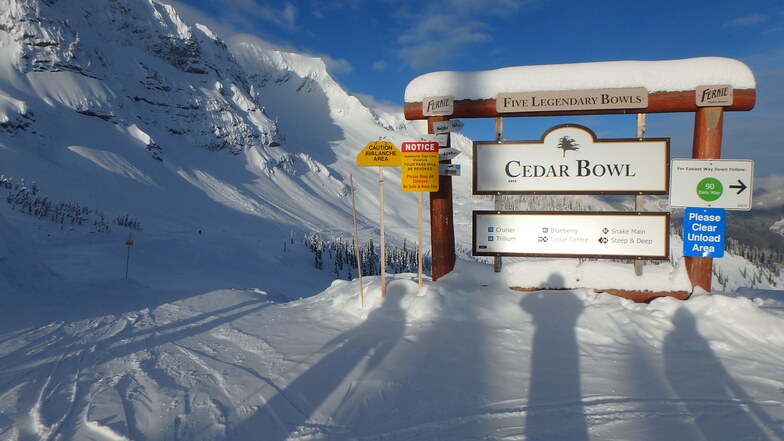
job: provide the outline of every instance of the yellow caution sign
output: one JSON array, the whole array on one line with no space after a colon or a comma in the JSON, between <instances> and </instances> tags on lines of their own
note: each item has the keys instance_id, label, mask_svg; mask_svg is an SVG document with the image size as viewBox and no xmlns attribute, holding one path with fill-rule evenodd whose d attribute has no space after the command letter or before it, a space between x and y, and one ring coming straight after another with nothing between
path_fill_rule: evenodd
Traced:
<instances>
[{"instance_id":1,"label":"yellow caution sign","mask_svg":"<svg viewBox=\"0 0 784 441\"><path fill-rule=\"evenodd\" d=\"M401 153L391 142L385 141L374 141L367 144L363 150L357 156L357 166L401 166Z\"/></svg>"}]
</instances>

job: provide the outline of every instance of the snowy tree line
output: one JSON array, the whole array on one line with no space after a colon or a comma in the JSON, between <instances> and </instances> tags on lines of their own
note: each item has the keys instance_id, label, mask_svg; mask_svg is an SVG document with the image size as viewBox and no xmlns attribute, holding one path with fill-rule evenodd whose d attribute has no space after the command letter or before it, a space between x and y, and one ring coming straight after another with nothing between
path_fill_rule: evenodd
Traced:
<instances>
[{"instance_id":1,"label":"snowy tree line","mask_svg":"<svg viewBox=\"0 0 784 441\"><path fill-rule=\"evenodd\" d=\"M336 278L343 278L350 280L357 276L357 256L354 238L347 239L341 236L331 239L324 239L320 232L311 232L305 236L304 243L314 255L314 266L319 269L327 269L334 273ZM393 273L418 272L418 266L416 245L410 248L405 238L401 245L385 244L386 268L386 273ZM380 275L381 268L380 252L372 238L359 245L361 275ZM431 267L431 260L429 256L423 256L423 271L429 271Z\"/></svg>"},{"instance_id":2,"label":"snowy tree line","mask_svg":"<svg viewBox=\"0 0 784 441\"><path fill-rule=\"evenodd\" d=\"M780 272L784 263L784 250L778 249L762 248L758 246L746 243L728 236L725 240L725 252L744 258L756 266L774 275ZM671 234L676 235L682 239L683 235L683 227L681 222L671 222Z\"/></svg>"},{"instance_id":3,"label":"snowy tree line","mask_svg":"<svg viewBox=\"0 0 784 441\"><path fill-rule=\"evenodd\" d=\"M572 195L504 195L501 199L501 211L595 211L606 210L605 206L596 203L589 199L579 198Z\"/></svg>"},{"instance_id":4,"label":"snowy tree line","mask_svg":"<svg viewBox=\"0 0 784 441\"><path fill-rule=\"evenodd\" d=\"M6 200L13 210L58 224L75 226L90 225L93 231L100 232L111 232L111 224L107 221L104 213L100 210L91 209L74 202L54 201L40 193L40 189L35 182L28 187L23 178L17 182L12 178L0 176L0 188L8 190ZM115 218L112 223L119 226L138 231L142 230L140 222L126 214Z\"/></svg>"}]
</instances>

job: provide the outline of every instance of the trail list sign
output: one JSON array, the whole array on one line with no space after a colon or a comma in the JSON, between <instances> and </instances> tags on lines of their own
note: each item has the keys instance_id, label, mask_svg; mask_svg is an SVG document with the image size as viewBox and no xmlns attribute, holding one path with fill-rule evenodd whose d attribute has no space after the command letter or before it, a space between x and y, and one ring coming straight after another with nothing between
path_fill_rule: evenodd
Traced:
<instances>
[{"instance_id":1,"label":"trail list sign","mask_svg":"<svg viewBox=\"0 0 784 441\"><path fill-rule=\"evenodd\" d=\"M619 89L580 90L537 92L501 93L496 96L496 111L500 113L521 112L559 111L590 110L617 109L643 109L648 107L648 92L646 88L621 88Z\"/></svg>"},{"instance_id":2,"label":"trail list sign","mask_svg":"<svg viewBox=\"0 0 784 441\"><path fill-rule=\"evenodd\" d=\"M667 259L669 254L669 213L663 212L515 212L473 211L473 255L484 256L581 257Z\"/></svg>"},{"instance_id":3,"label":"trail list sign","mask_svg":"<svg viewBox=\"0 0 784 441\"><path fill-rule=\"evenodd\" d=\"M502 141L474 142L474 194L664 194L668 192L669 138L621 139L597 140L590 129L577 125L563 125L552 128L538 141Z\"/></svg>"},{"instance_id":4,"label":"trail list sign","mask_svg":"<svg viewBox=\"0 0 784 441\"><path fill-rule=\"evenodd\" d=\"M357 166L401 166L401 153L391 142L385 141L374 141L367 144L363 150L357 156Z\"/></svg>"},{"instance_id":5,"label":"trail list sign","mask_svg":"<svg viewBox=\"0 0 784 441\"><path fill-rule=\"evenodd\" d=\"M401 168L401 183L402 191L411 192L434 192L439 190L439 146L438 142L404 142L401 146L402 157Z\"/></svg>"}]
</instances>

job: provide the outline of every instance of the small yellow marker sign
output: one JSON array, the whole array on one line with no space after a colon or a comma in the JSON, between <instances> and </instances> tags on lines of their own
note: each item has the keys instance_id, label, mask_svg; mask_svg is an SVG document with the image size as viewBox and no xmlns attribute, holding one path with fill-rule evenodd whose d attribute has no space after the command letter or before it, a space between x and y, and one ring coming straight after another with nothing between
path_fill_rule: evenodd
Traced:
<instances>
[{"instance_id":1,"label":"small yellow marker sign","mask_svg":"<svg viewBox=\"0 0 784 441\"><path fill-rule=\"evenodd\" d=\"M401 166L401 153L391 142L385 141L374 141L367 144L363 150L357 156L357 166Z\"/></svg>"}]
</instances>

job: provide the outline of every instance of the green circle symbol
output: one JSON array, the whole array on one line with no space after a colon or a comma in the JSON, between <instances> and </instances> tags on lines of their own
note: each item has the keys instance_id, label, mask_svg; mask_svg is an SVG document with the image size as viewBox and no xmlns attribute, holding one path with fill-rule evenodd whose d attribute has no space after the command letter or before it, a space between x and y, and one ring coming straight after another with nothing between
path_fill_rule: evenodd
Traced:
<instances>
[{"instance_id":1,"label":"green circle symbol","mask_svg":"<svg viewBox=\"0 0 784 441\"><path fill-rule=\"evenodd\" d=\"M708 177L701 180L698 184L696 190L699 197L703 200L708 202L717 200L722 195L723 191L723 187L721 183L718 179Z\"/></svg>"}]
</instances>

